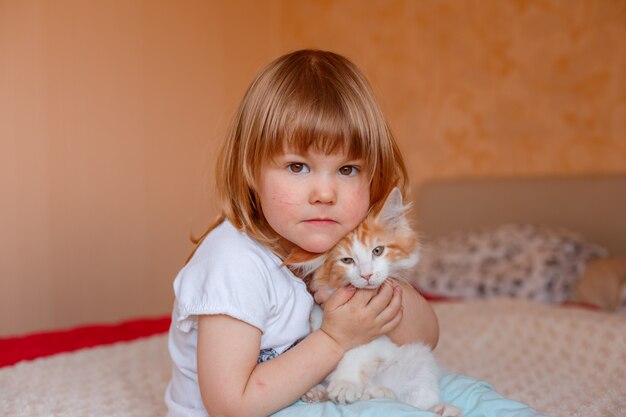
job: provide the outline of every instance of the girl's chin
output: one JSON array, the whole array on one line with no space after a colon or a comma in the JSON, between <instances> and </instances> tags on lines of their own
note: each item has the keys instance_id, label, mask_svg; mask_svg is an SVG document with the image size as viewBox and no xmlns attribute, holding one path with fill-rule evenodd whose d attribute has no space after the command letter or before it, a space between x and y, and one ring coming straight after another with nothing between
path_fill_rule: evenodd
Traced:
<instances>
[{"instance_id":1,"label":"girl's chin","mask_svg":"<svg viewBox=\"0 0 626 417\"><path fill-rule=\"evenodd\" d=\"M331 249L335 244L334 242L324 241L312 241L310 242L302 242L299 244L300 248L306 251L313 253L323 253Z\"/></svg>"}]
</instances>

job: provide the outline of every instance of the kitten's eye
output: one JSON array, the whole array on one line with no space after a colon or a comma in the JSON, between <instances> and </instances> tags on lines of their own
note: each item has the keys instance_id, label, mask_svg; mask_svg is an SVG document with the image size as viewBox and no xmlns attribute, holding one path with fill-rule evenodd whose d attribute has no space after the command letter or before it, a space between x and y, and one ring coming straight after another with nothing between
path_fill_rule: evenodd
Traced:
<instances>
[{"instance_id":1,"label":"kitten's eye","mask_svg":"<svg viewBox=\"0 0 626 417\"><path fill-rule=\"evenodd\" d=\"M287 169L293 173L308 173L309 169L307 165L303 163L290 163L287 167Z\"/></svg>"},{"instance_id":2,"label":"kitten's eye","mask_svg":"<svg viewBox=\"0 0 626 417\"><path fill-rule=\"evenodd\" d=\"M376 256L381 256L384 251L384 246L378 246L372 250L372 253Z\"/></svg>"},{"instance_id":3,"label":"kitten's eye","mask_svg":"<svg viewBox=\"0 0 626 417\"><path fill-rule=\"evenodd\" d=\"M350 176L356 175L358 172L358 168L354 166L348 165L346 166L340 167L338 171L341 175Z\"/></svg>"},{"instance_id":4,"label":"kitten's eye","mask_svg":"<svg viewBox=\"0 0 626 417\"><path fill-rule=\"evenodd\" d=\"M346 257L347 258L342 258L340 259L342 263L346 264L350 264L354 263L354 260L352 258Z\"/></svg>"}]
</instances>

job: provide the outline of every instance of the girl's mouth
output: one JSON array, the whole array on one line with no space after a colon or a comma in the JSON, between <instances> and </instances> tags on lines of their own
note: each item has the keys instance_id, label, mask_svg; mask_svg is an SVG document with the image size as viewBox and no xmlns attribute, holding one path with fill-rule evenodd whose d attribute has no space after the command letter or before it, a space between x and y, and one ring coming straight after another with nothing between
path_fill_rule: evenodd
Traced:
<instances>
[{"instance_id":1,"label":"girl's mouth","mask_svg":"<svg viewBox=\"0 0 626 417\"><path fill-rule=\"evenodd\" d=\"M337 224L337 222L331 219L317 218L313 218L315 219L311 219L305 220L306 223L318 226L326 226L333 225Z\"/></svg>"}]
</instances>

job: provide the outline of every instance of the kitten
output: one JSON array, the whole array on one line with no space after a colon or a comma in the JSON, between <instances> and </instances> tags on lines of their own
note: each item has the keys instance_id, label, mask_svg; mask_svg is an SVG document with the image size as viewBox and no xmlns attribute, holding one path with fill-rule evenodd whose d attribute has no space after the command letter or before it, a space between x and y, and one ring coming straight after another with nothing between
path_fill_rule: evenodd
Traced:
<instances>
[{"instance_id":1,"label":"kitten","mask_svg":"<svg viewBox=\"0 0 626 417\"><path fill-rule=\"evenodd\" d=\"M379 213L369 215L358 227L343 238L329 251L323 254L314 254L295 249L284 262L288 265L297 268L305 275L310 290L335 290L349 283L358 288L378 288L389 277L408 282L413 268L419 260L419 244L416 232L412 230L406 217L407 205L403 205L401 193L396 187L388 197ZM309 391L302 399L311 402L317 402L329 399L334 402L343 404L373 398L389 398L404 402L422 410L430 410L443 416L454 417L460 416L460 410L450 405L440 403L438 382L439 370L430 348L420 343L415 343L398 346L385 335L346 352L334 371L320 384ZM311 330L317 330L321 325L324 310L316 303L311 314Z\"/></svg>"}]
</instances>

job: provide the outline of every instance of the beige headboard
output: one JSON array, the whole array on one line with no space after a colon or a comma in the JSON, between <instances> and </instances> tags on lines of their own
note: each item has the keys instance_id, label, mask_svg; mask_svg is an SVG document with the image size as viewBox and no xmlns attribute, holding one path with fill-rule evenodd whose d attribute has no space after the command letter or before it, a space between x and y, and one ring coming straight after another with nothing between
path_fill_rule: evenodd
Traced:
<instances>
[{"instance_id":1,"label":"beige headboard","mask_svg":"<svg viewBox=\"0 0 626 417\"><path fill-rule=\"evenodd\" d=\"M526 179L473 179L440 181L427 183L415 191L415 205L419 229L426 241L459 230L473 230L508 223L530 223L538 225L562 227L581 234L590 241L601 245L608 249L611 255L626 256L626 176L598 176L593 177L540 178Z\"/></svg>"}]
</instances>

